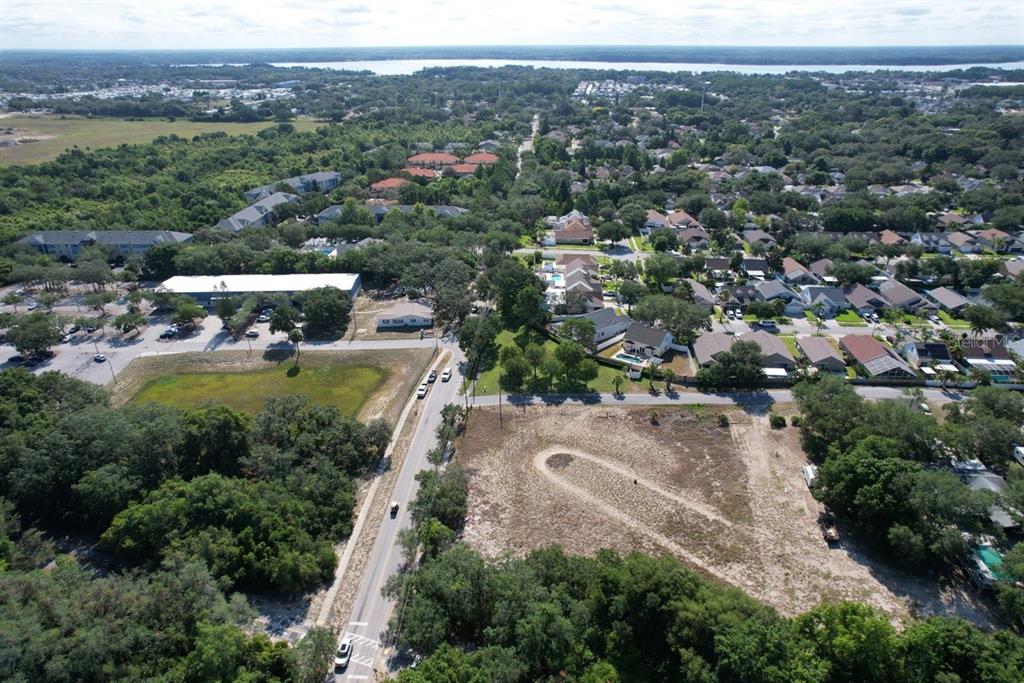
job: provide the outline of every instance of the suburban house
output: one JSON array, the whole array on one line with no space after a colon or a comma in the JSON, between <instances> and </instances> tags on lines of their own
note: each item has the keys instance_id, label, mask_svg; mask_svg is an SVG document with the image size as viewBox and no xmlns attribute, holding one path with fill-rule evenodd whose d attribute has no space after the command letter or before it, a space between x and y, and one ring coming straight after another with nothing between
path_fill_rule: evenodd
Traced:
<instances>
[{"instance_id":1,"label":"suburban house","mask_svg":"<svg viewBox=\"0 0 1024 683\"><path fill-rule=\"evenodd\" d=\"M957 292L947 287L941 287L927 291L928 296L938 305L940 309L949 313L955 315L966 307L971 305L971 301Z\"/></svg>"},{"instance_id":2,"label":"suburban house","mask_svg":"<svg viewBox=\"0 0 1024 683\"><path fill-rule=\"evenodd\" d=\"M443 168L447 166L451 166L459 162L459 158L451 154L443 152L424 152L409 157L406 162L410 166L437 168Z\"/></svg>"},{"instance_id":3,"label":"suburban house","mask_svg":"<svg viewBox=\"0 0 1024 683\"><path fill-rule=\"evenodd\" d=\"M948 347L944 343L935 342L908 341L902 345L899 350L901 356L905 358L912 366L920 368L929 367L934 364L949 367L943 369L950 369L957 372L956 367L952 365L952 361Z\"/></svg>"},{"instance_id":4,"label":"suburban house","mask_svg":"<svg viewBox=\"0 0 1024 683\"><path fill-rule=\"evenodd\" d=\"M1007 382L1012 379L1015 369L1015 364L1008 350L996 338L973 338L964 341L964 363L971 368L987 373L994 382Z\"/></svg>"},{"instance_id":5,"label":"suburban house","mask_svg":"<svg viewBox=\"0 0 1024 683\"><path fill-rule=\"evenodd\" d=\"M725 297L722 306L723 310L735 310L741 312L745 310L747 304L752 301L761 301L763 298L757 288L751 285L737 285L722 288L719 293Z\"/></svg>"},{"instance_id":6,"label":"suburban house","mask_svg":"<svg viewBox=\"0 0 1024 683\"><path fill-rule=\"evenodd\" d=\"M554 238L556 244L590 244L593 242L594 232L591 226L580 221L572 221L561 227L554 230Z\"/></svg>"},{"instance_id":7,"label":"suburban house","mask_svg":"<svg viewBox=\"0 0 1024 683\"><path fill-rule=\"evenodd\" d=\"M462 163L477 165L493 165L499 161L499 157L493 153L485 152L478 152L464 158Z\"/></svg>"},{"instance_id":8,"label":"suburban house","mask_svg":"<svg viewBox=\"0 0 1024 683\"><path fill-rule=\"evenodd\" d=\"M834 265L830 259L823 258L810 264L809 269L812 274L816 276L824 282L836 282L835 278L831 276L831 272Z\"/></svg>"},{"instance_id":9,"label":"suburban house","mask_svg":"<svg viewBox=\"0 0 1024 683\"><path fill-rule=\"evenodd\" d=\"M962 478L967 486L974 491L989 491L994 499L1000 499L1006 487L1006 480L1001 476L987 470L973 472L963 475ZM1016 517L1000 505L993 504L989 508L989 520L1005 531L1016 529L1019 525Z\"/></svg>"},{"instance_id":10,"label":"suburban house","mask_svg":"<svg viewBox=\"0 0 1024 683\"><path fill-rule=\"evenodd\" d=\"M729 273L731 260L729 256L707 256L704 260L705 269L714 277L718 278Z\"/></svg>"},{"instance_id":11,"label":"suburban house","mask_svg":"<svg viewBox=\"0 0 1024 683\"><path fill-rule=\"evenodd\" d=\"M592 273L597 273L599 269L599 264L594 256L583 254L558 254L555 259L555 268L565 272L576 264L580 265Z\"/></svg>"},{"instance_id":12,"label":"suburban house","mask_svg":"<svg viewBox=\"0 0 1024 683\"><path fill-rule=\"evenodd\" d=\"M164 243L189 243L192 239L192 234L172 231L146 230L135 231L127 230L91 231L72 230L55 230L34 232L15 242L64 261L74 261L83 247L99 245L109 251L114 258L127 258L133 255L141 254L154 245Z\"/></svg>"},{"instance_id":13,"label":"suburban house","mask_svg":"<svg viewBox=\"0 0 1024 683\"><path fill-rule=\"evenodd\" d=\"M668 224L672 227L679 228L700 227L699 221L685 211L676 209L670 212L667 217Z\"/></svg>"},{"instance_id":14,"label":"suburban house","mask_svg":"<svg viewBox=\"0 0 1024 683\"><path fill-rule=\"evenodd\" d=\"M703 284L693 279L686 279L693 293L694 303L709 311L713 310L716 300L714 294Z\"/></svg>"},{"instance_id":15,"label":"suburban house","mask_svg":"<svg viewBox=\"0 0 1024 683\"><path fill-rule=\"evenodd\" d=\"M639 230L641 235L649 235L652 231L660 229L666 229L670 226L665 215L655 210L648 210L646 220Z\"/></svg>"},{"instance_id":16,"label":"suburban house","mask_svg":"<svg viewBox=\"0 0 1024 683\"><path fill-rule=\"evenodd\" d=\"M801 337L796 338L797 346L806 358L810 365L823 372L845 373L846 365L841 355L826 337Z\"/></svg>"},{"instance_id":17,"label":"suburban house","mask_svg":"<svg viewBox=\"0 0 1024 683\"><path fill-rule=\"evenodd\" d=\"M693 343L693 354L697 362L700 367L705 367L716 361L718 355L730 349L736 340L736 336L720 332L711 331L700 335Z\"/></svg>"},{"instance_id":18,"label":"suburban house","mask_svg":"<svg viewBox=\"0 0 1024 683\"><path fill-rule=\"evenodd\" d=\"M294 202L299 199L298 195L280 192L275 192L217 223L216 227L236 232L249 227L264 227L272 223L275 208L281 205Z\"/></svg>"},{"instance_id":19,"label":"suburban house","mask_svg":"<svg viewBox=\"0 0 1024 683\"><path fill-rule=\"evenodd\" d=\"M839 340L840 347L849 358L855 363L871 378L906 379L915 379L917 375L910 366L891 350L873 337L865 334L851 334L843 337Z\"/></svg>"},{"instance_id":20,"label":"suburban house","mask_svg":"<svg viewBox=\"0 0 1024 683\"><path fill-rule=\"evenodd\" d=\"M788 284L795 285L810 285L817 284L819 280L811 271L794 259L790 257L784 257L782 260L782 272L783 278Z\"/></svg>"},{"instance_id":21,"label":"suburban house","mask_svg":"<svg viewBox=\"0 0 1024 683\"><path fill-rule=\"evenodd\" d=\"M710 235L700 227L690 227L679 230L677 234L677 238L680 246L691 252L707 249L710 245Z\"/></svg>"},{"instance_id":22,"label":"suburban house","mask_svg":"<svg viewBox=\"0 0 1024 683\"><path fill-rule=\"evenodd\" d=\"M750 277L764 279L769 270L769 266L766 260L761 258L744 258L741 267L745 274Z\"/></svg>"},{"instance_id":23,"label":"suburban house","mask_svg":"<svg viewBox=\"0 0 1024 683\"><path fill-rule=\"evenodd\" d=\"M474 164L467 164L462 163L458 164L453 164L445 168L458 177L463 177L472 175L477 171L478 166Z\"/></svg>"},{"instance_id":24,"label":"suburban house","mask_svg":"<svg viewBox=\"0 0 1024 683\"><path fill-rule=\"evenodd\" d=\"M936 220L936 225L940 230L957 229L968 224L969 222L968 218L960 214L948 212L939 216Z\"/></svg>"},{"instance_id":25,"label":"suburban house","mask_svg":"<svg viewBox=\"0 0 1024 683\"><path fill-rule=\"evenodd\" d=\"M314 192L326 193L338 187L341 181L340 173L332 171L312 173L293 177L247 190L244 195L248 201L253 202L266 198L278 191L279 187L284 186L286 191L300 194Z\"/></svg>"},{"instance_id":26,"label":"suburban house","mask_svg":"<svg viewBox=\"0 0 1024 683\"><path fill-rule=\"evenodd\" d=\"M433 313L431 307L417 302L407 302L394 305L380 313L376 316L378 328L392 328L433 327Z\"/></svg>"},{"instance_id":27,"label":"suburban house","mask_svg":"<svg viewBox=\"0 0 1024 683\"><path fill-rule=\"evenodd\" d=\"M882 283L879 287L879 292L896 308L912 313L923 309L934 310L935 305L896 279L891 279Z\"/></svg>"},{"instance_id":28,"label":"suburban house","mask_svg":"<svg viewBox=\"0 0 1024 683\"><path fill-rule=\"evenodd\" d=\"M859 314L871 313L890 307L889 302L879 294L859 283L857 283L844 290L849 305Z\"/></svg>"},{"instance_id":29,"label":"suburban house","mask_svg":"<svg viewBox=\"0 0 1024 683\"><path fill-rule=\"evenodd\" d=\"M1005 252L1013 240L1010 234L996 228L990 228L982 230L974 231L974 235L980 248L987 249L1000 253Z\"/></svg>"},{"instance_id":30,"label":"suburban house","mask_svg":"<svg viewBox=\"0 0 1024 683\"><path fill-rule=\"evenodd\" d=\"M583 268L575 268L564 276L564 294L562 303L568 304L575 299L581 302L586 311L596 310L604 307L602 285L592 274ZM569 296L572 292L575 296Z\"/></svg>"},{"instance_id":31,"label":"suburban house","mask_svg":"<svg viewBox=\"0 0 1024 683\"><path fill-rule=\"evenodd\" d=\"M796 366L796 362L783 341L777 336L761 330L740 334L738 341L755 342L760 347L763 358L762 364L764 368L781 368L787 371L792 371Z\"/></svg>"},{"instance_id":32,"label":"suburban house","mask_svg":"<svg viewBox=\"0 0 1024 683\"><path fill-rule=\"evenodd\" d=\"M614 309L605 307L578 317L582 320L590 320L595 325L594 344L600 344L625 332L633 321L627 316L618 314Z\"/></svg>"},{"instance_id":33,"label":"suburban house","mask_svg":"<svg viewBox=\"0 0 1024 683\"><path fill-rule=\"evenodd\" d=\"M1024 273L1024 260L1016 259L1015 260L1005 261L1002 262L999 267L999 273L1008 278L1015 279Z\"/></svg>"},{"instance_id":34,"label":"suburban house","mask_svg":"<svg viewBox=\"0 0 1024 683\"><path fill-rule=\"evenodd\" d=\"M662 357L672 345L673 337L669 332L636 322L632 322L626 332L623 341L623 347L626 352L645 358Z\"/></svg>"},{"instance_id":35,"label":"suburban house","mask_svg":"<svg viewBox=\"0 0 1024 683\"><path fill-rule=\"evenodd\" d=\"M407 174L412 177L417 178L422 178L428 180L435 180L438 176L438 171L425 167L405 167L402 172Z\"/></svg>"},{"instance_id":36,"label":"suburban house","mask_svg":"<svg viewBox=\"0 0 1024 683\"><path fill-rule=\"evenodd\" d=\"M785 302L785 314L792 317L798 317L803 315L804 308L803 301L800 295L781 281L772 279L763 282L759 282L754 286L765 301L771 302L778 299Z\"/></svg>"},{"instance_id":37,"label":"suburban house","mask_svg":"<svg viewBox=\"0 0 1024 683\"><path fill-rule=\"evenodd\" d=\"M849 307L846 296L841 288L833 286L824 286L813 285L802 288L801 295L805 309L810 311L820 318L833 318L840 312Z\"/></svg>"},{"instance_id":38,"label":"suburban house","mask_svg":"<svg viewBox=\"0 0 1024 683\"><path fill-rule=\"evenodd\" d=\"M889 229L885 229L880 234L879 240L881 244L888 246L895 246L904 244L906 242L905 238L901 236L897 233Z\"/></svg>"},{"instance_id":39,"label":"suburban house","mask_svg":"<svg viewBox=\"0 0 1024 683\"><path fill-rule=\"evenodd\" d=\"M759 229L749 229L742 232L743 240L752 246L760 246L761 248L768 249L776 245L776 241L773 237L763 230Z\"/></svg>"},{"instance_id":40,"label":"suburban house","mask_svg":"<svg viewBox=\"0 0 1024 683\"><path fill-rule=\"evenodd\" d=\"M409 182L406 178L391 177L372 183L369 187L371 196L376 197L397 197L398 189Z\"/></svg>"},{"instance_id":41,"label":"suburban house","mask_svg":"<svg viewBox=\"0 0 1024 683\"><path fill-rule=\"evenodd\" d=\"M926 252L933 252L943 254L948 254L952 251L952 246L944 233L919 232L915 232L910 239L911 243L921 245Z\"/></svg>"},{"instance_id":42,"label":"suburban house","mask_svg":"<svg viewBox=\"0 0 1024 683\"><path fill-rule=\"evenodd\" d=\"M979 252L981 248L977 240L974 236L964 232L957 231L947 235L947 239L952 246L962 253L966 254Z\"/></svg>"}]
</instances>

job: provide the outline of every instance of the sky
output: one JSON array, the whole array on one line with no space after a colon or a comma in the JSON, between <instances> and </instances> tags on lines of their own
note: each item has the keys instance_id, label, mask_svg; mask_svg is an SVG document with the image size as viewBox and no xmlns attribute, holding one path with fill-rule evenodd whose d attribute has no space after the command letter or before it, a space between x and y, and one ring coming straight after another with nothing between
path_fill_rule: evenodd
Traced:
<instances>
[{"instance_id":1,"label":"sky","mask_svg":"<svg viewBox=\"0 0 1024 683\"><path fill-rule=\"evenodd\" d=\"M1024 45L1024 0L463 0L0 0L0 49L187 49L466 45L730 45L785 46Z\"/></svg>"}]
</instances>

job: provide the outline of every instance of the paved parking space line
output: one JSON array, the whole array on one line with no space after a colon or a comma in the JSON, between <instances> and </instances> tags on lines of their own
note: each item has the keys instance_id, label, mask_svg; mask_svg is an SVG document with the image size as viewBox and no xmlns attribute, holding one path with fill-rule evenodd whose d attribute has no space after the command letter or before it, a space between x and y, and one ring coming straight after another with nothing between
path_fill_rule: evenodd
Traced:
<instances>
[{"instance_id":1,"label":"paved parking space line","mask_svg":"<svg viewBox=\"0 0 1024 683\"><path fill-rule=\"evenodd\" d=\"M369 622L362 621L360 622L349 622L349 625L352 626L358 627L359 626L364 626L368 625Z\"/></svg>"}]
</instances>

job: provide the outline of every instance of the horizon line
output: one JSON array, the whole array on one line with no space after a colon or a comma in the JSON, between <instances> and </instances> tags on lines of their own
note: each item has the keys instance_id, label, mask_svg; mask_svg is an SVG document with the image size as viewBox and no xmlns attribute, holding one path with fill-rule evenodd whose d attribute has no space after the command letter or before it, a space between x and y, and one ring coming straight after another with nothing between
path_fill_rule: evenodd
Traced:
<instances>
[{"instance_id":1,"label":"horizon line","mask_svg":"<svg viewBox=\"0 0 1024 683\"><path fill-rule=\"evenodd\" d=\"M626 49L640 52L657 49L695 49L789 50L812 49L855 50L864 49L934 49L995 48L1024 50L1024 44L896 44L846 45L748 45L732 44L684 45L664 44L640 46L625 44L591 44L527 43L515 44L504 44L401 45L370 45L354 46L332 45L281 47L203 47L181 48L70 48L50 47L28 48L0 48L0 53L9 52L172 52L217 51L223 52L240 51L327 50L387 50L462 49L541 48L573 48Z\"/></svg>"}]
</instances>

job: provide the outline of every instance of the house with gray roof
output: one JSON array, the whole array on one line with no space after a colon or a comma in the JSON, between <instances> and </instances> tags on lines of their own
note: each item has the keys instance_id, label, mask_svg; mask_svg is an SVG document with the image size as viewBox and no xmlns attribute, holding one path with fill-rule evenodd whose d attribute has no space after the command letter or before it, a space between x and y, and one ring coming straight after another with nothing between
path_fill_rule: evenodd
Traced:
<instances>
[{"instance_id":1,"label":"house with gray roof","mask_svg":"<svg viewBox=\"0 0 1024 683\"><path fill-rule=\"evenodd\" d=\"M744 258L741 267L745 274L753 278L765 278L770 269L767 260L762 258Z\"/></svg>"},{"instance_id":2,"label":"house with gray roof","mask_svg":"<svg viewBox=\"0 0 1024 683\"><path fill-rule=\"evenodd\" d=\"M957 292L947 287L939 287L939 288L928 290L927 294L942 310L955 315L964 308L971 305L971 301Z\"/></svg>"},{"instance_id":3,"label":"house with gray roof","mask_svg":"<svg viewBox=\"0 0 1024 683\"><path fill-rule=\"evenodd\" d=\"M618 314L613 308L605 307L580 316L575 316L575 319L588 320L594 323L595 331L593 340L595 344L600 344L625 332L633 321L627 316Z\"/></svg>"},{"instance_id":4,"label":"house with gray roof","mask_svg":"<svg viewBox=\"0 0 1024 683\"><path fill-rule=\"evenodd\" d=\"M840 312L849 307L849 303L842 288L833 286L822 286L814 285L804 287L800 294L803 301L805 309L810 310L820 318L833 318Z\"/></svg>"},{"instance_id":5,"label":"house with gray roof","mask_svg":"<svg viewBox=\"0 0 1024 683\"><path fill-rule=\"evenodd\" d=\"M234 232L238 232L248 227L264 227L273 223L275 207L298 201L298 195L280 192L275 192L227 218L223 219L217 223L216 227Z\"/></svg>"},{"instance_id":6,"label":"house with gray roof","mask_svg":"<svg viewBox=\"0 0 1024 683\"><path fill-rule=\"evenodd\" d=\"M162 230L112 230L106 231L60 230L34 232L15 242L63 261L75 261L82 248L95 245L105 248L113 258L127 258L133 255L140 255L155 244L170 243L189 243L192 239L192 235L188 233Z\"/></svg>"},{"instance_id":7,"label":"house with gray roof","mask_svg":"<svg viewBox=\"0 0 1024 683\"><path fill-rule=\"evenodd\" d=\"M721 332L711 331L700 335L693 343L693 355L700 367L705 367L715 362L718 356L722 353L731 349L736 340L735 336Z\"/></svg>"},{"instance_id":8,"label":"house with gray roof","mask_svg":"<svg viewBox=\"0 0 1024 683\"><path fill-rule=\"evenodd\" d=\"M896 308L912 313L923 310L934 310L937 306L896 279L891 279L882 283L879 287L879 293Z\"/></svg>"},{"instance_id":9,"label":"house with gray roof","mask_svg":"<svg viewBox=\"0 0 1024 683\"><path fill-rule=\"evenodd\" d=\"M759 229L750 229L742 231L743 240L752 246L759 246L765 249L773 247L777 242L772 236L763 230Z\"/></svg>"},{"instance_id":10,"label":"house with gray roof","mask_svg":"<svg viewBox=\"0 0 1024 683\"><path fill-rule=\"evenodd\" d=\"M830 259L823 258L810 264L809 268L810 272L825 282L836 282L835 278L830 275L834 264Z\"/></svg>"},{"instance_id":11,"label":"house with gray roof","mask_svg":"<svg viewBox=\"0 0 1024 683\"><path fill-rule=\"evenodd\" d=\"M845 296L850 306L859 314L872 313L884 309L889 308L890 304L887 299L876 292L859 283L853 285L844 289Z\"/></svg>"},{"instance_id":12,"label":"house with gray roof","mask_svg":"<svg viewBox=\"0 0 1024 683\"><path fill-rule=\"evenodd\" d=\"M797 293L780 280L773 279L758 283L754 286L764 300L770 302L777 300L781 300L785 302L785 314L792 317L802 316L804 308L803 301Z\"/></svg>"},{"instance_id":13,"label":"house with gray roof","mask_svg":"<svg viewBox=\"0 0 1024 683\"><path fill-rule=\"evenodd\" d=\"M632 322L626 332L623 341L623 348L628 353L649 359L653 357L662 357L668 350L672 344L673 338L669 332L637 322Z\"/></svg>"},{"instance_id":14,"label":"house with gray roof","mask_svg":"<svg viewBox=\"0 0 1024 683\"><path fill-rule=\"evenodd\" d=\"M798 347L810 365L823 372L845 373L846 365L843 357L826 337L815 337L797 337L796 342Z\"/></svg>"},{"instance_id":15,"label":"house with gray roof","mask_svg":"<svg viewBox=\"0 0 1024 683\"><path fill-rule=\"evenodd\" d=\"M777 336L761 330L741 334L737 341L754 342L759 346L763 357L762 366L766 368L780 368L790 371L795 368L796 362L783 341Z\"/></svg>"},{"instance_id":16,"label":"house with gray roof","mask_svg":"<svg viewBox=\"0 0 1024 683\"><path fill-rule=\"evenodd\" d=\"M420 328L433 326L433 312L431 307L415 301L398 303L376 315L378 329L395 328Z\"/></svg>"},{"instance_id":17,"label":"house with gray roof","mask_svg":"<svg viewBox=\"0 0 1024 683\"><path fill-rule=\"evenodd\" d=\"M299 194L313 192L327 193L340 185L341 177L340 173L332 171L325 171L306 174L289 178L272 183L252 188L243 194L248 201L253 202L264 199L277 192L279 188L284 187L284 191L291 191Z\"/></svg>"},{"instance_id":18,"label":"house with gray roof","mask_svg":"<svg viewBox=\"0 0 1024 683\"><path fill-rule=\"evenodd\" d=\"M713 310L716 300L714 294L703 284L695 280L689 278L685 280L690 286L693 293L694 303L709 311Z\"/></svg>"}]
</instances>

